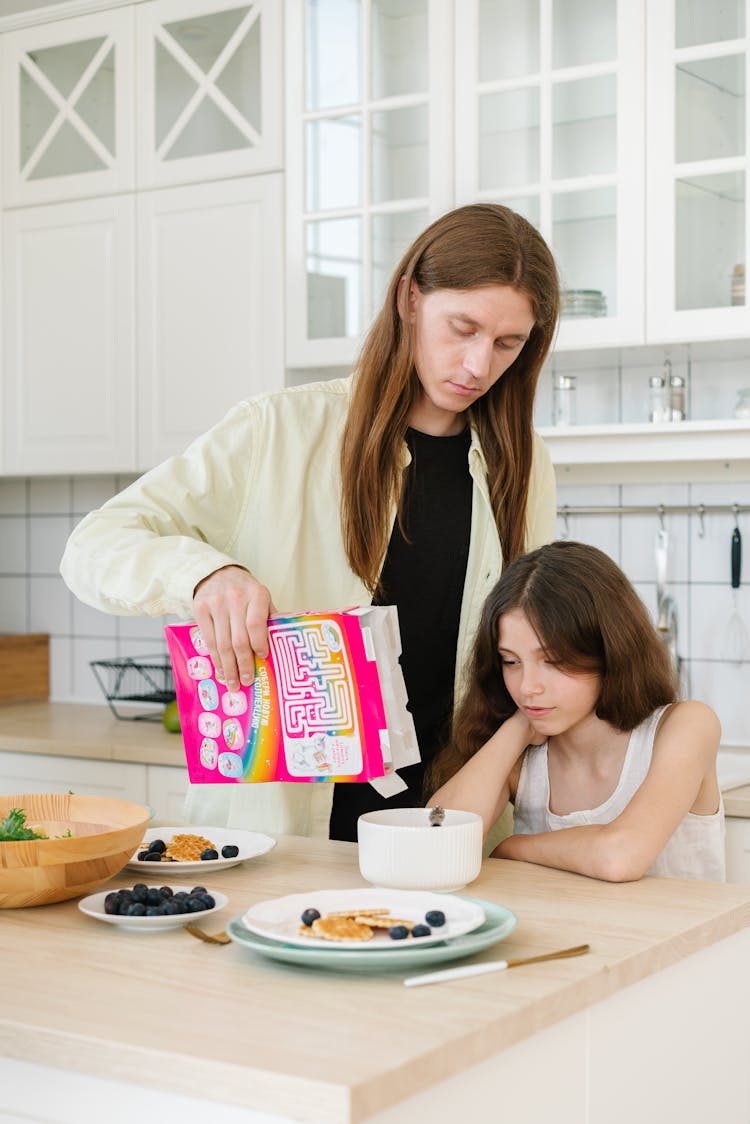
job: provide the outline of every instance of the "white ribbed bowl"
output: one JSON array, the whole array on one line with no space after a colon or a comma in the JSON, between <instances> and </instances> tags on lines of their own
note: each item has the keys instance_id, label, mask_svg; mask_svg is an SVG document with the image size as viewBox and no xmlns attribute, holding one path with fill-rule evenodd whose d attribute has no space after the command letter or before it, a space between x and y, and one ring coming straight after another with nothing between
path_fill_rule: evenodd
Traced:
<instances>
[{"instance_id":1,"label":"white ribbed bowl","mask_svg":"<svg viewBox=\"0 0 750 1124\"><path fill-rule=\"evenodd\" d=\"M359 869L363 877L372 884L387 888L415 890L455 891L474 880L480 872L482 860L483 824L480 816L469 812L447 809L442 827L431 827L428 808L395 808L365 813L358 820Z\"/></svg>"}]
</instances>

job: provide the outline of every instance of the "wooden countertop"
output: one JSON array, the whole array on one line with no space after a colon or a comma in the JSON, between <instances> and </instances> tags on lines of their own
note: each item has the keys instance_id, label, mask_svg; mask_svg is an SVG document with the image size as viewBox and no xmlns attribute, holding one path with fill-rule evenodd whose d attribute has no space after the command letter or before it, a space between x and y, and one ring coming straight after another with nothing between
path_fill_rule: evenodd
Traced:
<instances>
[{"instance_id":1,"label":"wooden countertop","mask_svg":"<svg viewBox=\"0 0 750 1124\"><path fill-rule=\"evenodd\" d=\"M464 893L506 905L520 921L510 938L474 959L524 956L589 942L592 952L576 959L549 962L426 988L404 989L402 975L354 975L310 970L263 959L241 945L206 945L180 929L142 935L89 919L71 902L25 910L4 910L0 918L0 962L3 966L0 1052L11 1057L216 1099L264 1111L336 1124L360 1121L485 1058L750 925L750 887L647 878L620 886L517 862L486 860L480 876ZM301 890L361 886L355 844L281 836L274 851L203 880L230 897L227 909L204 923L211 933L256 902ZM142 880L161 885L164 875L125 871L110 883L113 888ZM169 882L193 883L187 875Z\"/></svg>"},{"instance_id":2,"label":"wooden countertop","mask_svg":"<svg viewBox=\"0 0 750 1124\"><path fill-rule=\"evenodd\" d=\"M182 738L165 730L160 721L122 720L116 718L107 705L38 702L0 704L0 750L162 765L185 766Z\"/></svg>"}]
</instances>

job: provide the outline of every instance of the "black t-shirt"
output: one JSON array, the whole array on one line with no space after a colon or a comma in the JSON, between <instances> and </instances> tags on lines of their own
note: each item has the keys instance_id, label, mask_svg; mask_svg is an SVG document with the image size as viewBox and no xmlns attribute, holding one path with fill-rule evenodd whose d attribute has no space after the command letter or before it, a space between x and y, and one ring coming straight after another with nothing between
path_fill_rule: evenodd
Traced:
<instances>
[{"instance_id":1,"label":"black t-shirt","mask_svg":"<svg viewBox=\"0 0 750 1124\"><path fill-rule=\"evenodd\" d=\"M469 429L455 436L437 437L409 429L406 436L412 459L405 484L404 513L405 538L395 522L381 576L381 588L373 603L397 605L402 646L401 664L421 754L421 762L398 771L409 788L386 801L368 783L341 783L335 785L329 837L356 842L358 815L378 808L422 805L429 794L422 791L425 766L441 747L452 711L458 630L470 539L472 496L472 483L468 465Z\"/></svg>"}]
</instances>

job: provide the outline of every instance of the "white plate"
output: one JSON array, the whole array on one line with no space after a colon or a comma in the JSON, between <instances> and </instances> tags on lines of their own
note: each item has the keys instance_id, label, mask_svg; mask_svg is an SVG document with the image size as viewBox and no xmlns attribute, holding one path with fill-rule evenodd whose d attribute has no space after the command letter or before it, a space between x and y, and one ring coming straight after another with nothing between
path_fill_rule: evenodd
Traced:
<instances>
[{"instance_id":1,"label":"white plate","mask_svg":"<svg viewBox=\"0 0 750 1124\"><path fill-rule=\"evenodd\" d=\"M207 888L216 903L213 908L202 911L154 917L117 915L104 913L104 901L110 890L87 896L78 902L78 908L85 914L96 920L117 925L131 930L146 931L173 929L189 923L200 923L203 919L216 913L228 904L228 899L225 895ZM174 892L186 890L184 886L172 886ZM149 866L157 864L145 864Z\"/></svg>"},{"instance_id":2,"label":"white plate","mask_svg":"<svg viewBox=\"0 0 750 1124\"><path fill-rule=\"evenodd\" d=\"M261 902L250 908L241 919L244 926L251 932L277 942L305 948L389 952L397 948L405 951L456 938L481 926L485 920L484 910L476 902L450 895L419 891L406 891L378 888L359 888L351 890L327 890L311 891ZM431 936L393 940L386 930L376 930L369 941L329 941L300 935L301 915L306 908L316 908L323 917L326 913L348 909L388 908L395 920L402 919L424 923L426 912L439 909L445 914L446 922L442 927L431 927Z\"/></svg>"},{"instance_id":3,"label":"white plate","mask_svg":"<svg viewBox=\"0 0 750 1124\"><path fill-rule=\"evenodd\" d=\"M388 952L368 947L374 942L363 942L359 948L336 954L333 942L326 949L306 948L267 939L249 931L240 917L233 918L227 926L228 935L241 946L267 958L306 969L318 969L341 972L385 974L406 970L412 972L419 966L430 966L464 958L494 945L509 935L517 925L517 917L506 907L482 900L475 900L487 915L485 923L464 936L426 946L420 941L390 942L396 947Z\"/></svg>"},{"instance_id":4,"label":"white plate","mask_svg":"<svg viewBox=\"0 0 750 1124\"><path fill-rule=\"evenodd\" d=\"M145 831L142 842L149 843L154 840L161 839L167 844L176 834L194 834L210 840L215 844L220 857L215 860L201 860L190 862L166 862L158 864L137 859L138 853L145 848L139 846L126 866L144 872L168 871L178 873L204 872L210 875L214 871L227 868L249 859L265 854L277 844L274 838L264 834L248 831L190 824L181 826L166 826L150 828ZM221 858L221 847L227 844L233 844L239 847L238 856L231 858Z\"/></svg>"}]
</instances>

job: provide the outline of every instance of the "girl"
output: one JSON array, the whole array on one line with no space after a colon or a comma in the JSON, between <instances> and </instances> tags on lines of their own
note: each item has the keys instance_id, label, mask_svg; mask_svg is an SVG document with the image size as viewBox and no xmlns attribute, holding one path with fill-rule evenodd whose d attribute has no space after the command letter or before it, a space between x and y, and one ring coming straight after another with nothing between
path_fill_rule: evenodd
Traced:
<instances>
[{"instance_id":1,"label":"girl","mask_svg":"<svg viewBox=\"0 0 750 1124\"><path fill-rule=\"evenodd\" d=\"M665 649L638 595L615 563L596 547L560 540L529 553L509 566L487 599L474 647L470 690L454 717L452 742L434 763L431 779L438 787L430 803L478 812L484 820L485 838L509 800L514 806L514 834L504 840L491 854L563 869L610 881L630 881L647 874L709 880L724 880L724 818L715 765L721 729L715 713L700 701L676 702L676 688Z\"/></svg>"},{"instance_id":2,"label":"girl","mask_svg":"<svg viewBox=\"0 0 750 1124\"><path fill-rule=\"evenodd\" d=\"M402 666L423 761L428 761L450 718L458 675L468 653L486 593L506 562L552 538L555 518L555 478L546 449L532 429L533 403L538 376L554 336L559 308L558 278L552 254L536 228L506 207L482 203L447 212L418 236L397 267L352 376L263 394L239 405L181 455L161 465L85 519L72 534L61 565L64 579L82 600L113 613L194 616L230 689L253 680L254 656L268 651L267 620L272 603L288 612L375 602L398 605L401 631ZM358 815L385 803L370 785L286 785L195 786L188 795L187 821L302 834L319 831L324 818L333 838L355 840ZM423 763L402 772L403 789L391 803L423 804Z\"/></svg>"}]
</instances>

